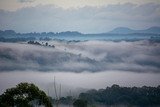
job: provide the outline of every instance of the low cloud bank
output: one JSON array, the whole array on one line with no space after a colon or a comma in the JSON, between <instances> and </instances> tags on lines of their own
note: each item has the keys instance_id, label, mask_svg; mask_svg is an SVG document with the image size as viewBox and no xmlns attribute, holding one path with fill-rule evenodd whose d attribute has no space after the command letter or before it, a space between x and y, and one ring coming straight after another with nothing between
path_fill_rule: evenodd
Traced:
<instances>
[{"instance_id":1,"label":"low cloud bank","mask_svg":"<svg viewBox=\"0 0 160 107\"><path fill-rule=\"evenodd\" d=\"M82 72L84 71L95 72L111 70L125 71L140 72L152 72L159 73L160 71L160 43L152 43L148 41L125 42L125 41L118 42L106 41L96 41L74 42L69 43L63 42L53 41L48 44L54 44L56 48L52 48L40 46L31 45L27 44L11 43L0 43L0 71L12 71L19 70L23 71L27 70L40 71L55 71L78 72Z\"/></svg>"},{"instance_id":2,"label":"low cloud bank","mask_svg":"<svg viewBox=\"0 0 160 107\"><path fill-rule=\"evenodd\" d=\"M121 86L131 87L135 86L140 87L145 85L148 86L152 86L156 87L159 85L160 81L160 73L137 73L133 72L113 71L106 71L93 73L85 72L80 73L68 72L46 72L28 71L24 72L20 71L17 71L13 72L1 72L0 75L0 94L2 94L7 88L16 87L14 86L21 82L27 82L36 84L39 88L43 90L48 94L53 97L55 96L53 85L54 79L54 77L56 77L57 89L59 89L59 87L60 83L62 88L61 93L62 96L66 96L70 95L70 89L71 91L73 96L76 97L80 94L79 93L83 92L89 89L97 89L104 88L108 86L112 86L113 84L117 84Z\"/></svg>"}]
</instances>

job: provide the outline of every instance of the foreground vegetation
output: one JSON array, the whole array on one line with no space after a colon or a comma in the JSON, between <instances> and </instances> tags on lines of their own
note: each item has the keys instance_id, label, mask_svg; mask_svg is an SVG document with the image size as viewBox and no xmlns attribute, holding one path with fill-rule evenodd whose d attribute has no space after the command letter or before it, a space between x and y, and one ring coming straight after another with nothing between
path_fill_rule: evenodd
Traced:
<instances>
[{"instance_id":1,"label":"foreground vegetation","mask_svg":"<svg viewBox=\"0 0 160 107\"><path fill-rule=\"evenodd\" d=\"M98 107L102 105L102 106L107 107L113 106L131 107L135 106L136 107L146 107L146 106L150 107L157 106L155 107L160 106L160 86L156 87L149 87L145 86L141 87L120 87L120 86L115 84L110 87L105 88L107 89L102 89L96 90L94 89L86 91L88 92L82 93L80 94L78 98L74 98L71 96L66 97L62 97L58 100L63 104L64 104L68 105L73 104L74 107ZM52 101L54 102L54 98Z\"/></svg>"},{"instance_id":2,"label":"foreground vegetation","mask_svg":"<svg viewBox=\"0 0 160 107\"><path fill-rule=\"evenodd\" d=\"M16 86L16 87L8 89L0 96L0 107L35 107L42 105L46 107L52 107L52 104L58 107L62 104L68 105L70 107L72 106L77 107L100 107L95 105L114 106L122 105L127 106L139 106L143 107L150 106L159 106L160 104L160 86L156 87L149 87L145 86L141 87L121 87L118 85L112 85L112 86L105 89L94 90L94 89L86 91L88 92L82 93L81 93L78 98L73 98L72 96L62 97L58 99L51 99L53 98L47 96L44 91L39 90L39 88L33 84L25 83L21 83Z\"/></svg>"},{"instance_id":3,"label":"foreground vegetation","mask_svg":"<svg viewBox=\"0 0 160 107\"><path fill-rule=\"evenodd\" d=\"M145 86L141 87L121 87L118 85L114 85L110 87L108 87L105 89L94 90L90 90L85 93L81 93L79 96L79 98L88 102L88 103L93 105L94 104L112 105L128 105L145 106L153 106L160 105L160 86L156 87L149 87Z\"/></svg>"},{"instance_id":4,"label":"foreground vegetation","mask_svg":"<svg viewBox=\"0 0 160 107\"><path fill-rule=\"evenodd\" d=\"M149 87L145 86L141 87L121 87L118 85L115 84L110 87L105 88L107 89L103 89L95 90L96 89L88 90L88 91L84 93L80 93L79 97L77 98L71 97L73 96L62 97L59 99L59 103L62 104L68 105L72 105L75 107L98 107L102 106L107 107L113 106L127 107L144 107L148 106L149 107L157 106L159 107L160 105L160 86L156 87ZM52 102L54 103L57 101L54 99L52 99Z\"/></svg>"},{"instance_id":5,"label":"foreground vegetation","mask_svg":"<svg viewBox=\"0 0 160 107\"><path fill-rule=\"evenodd\" d=\"M52 107L51 101L50 100L47 95L46 95L44 91L39 90L39 88L33 84L25 83L21 83L16 86L17 87L11 88L6 90L6 92L0 96L0 107L31 107L43 105L46 107Z\"/></svg>"}]
</instances>

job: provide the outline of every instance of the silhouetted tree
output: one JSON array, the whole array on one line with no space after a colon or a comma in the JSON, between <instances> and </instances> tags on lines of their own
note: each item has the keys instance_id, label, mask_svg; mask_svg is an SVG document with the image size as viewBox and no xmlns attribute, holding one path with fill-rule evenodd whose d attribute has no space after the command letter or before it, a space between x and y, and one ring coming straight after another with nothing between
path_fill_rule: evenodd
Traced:
<instances>
[{"instance_id":1,"label":"silhouetted tree","mask_svg":"<svg viewBox=\"0 0 160 107\"><path fill-rule=\"evenodd\" d=\"M45 45L48 46L48 45L47 41Z\"/></svg>"}]
</instances>

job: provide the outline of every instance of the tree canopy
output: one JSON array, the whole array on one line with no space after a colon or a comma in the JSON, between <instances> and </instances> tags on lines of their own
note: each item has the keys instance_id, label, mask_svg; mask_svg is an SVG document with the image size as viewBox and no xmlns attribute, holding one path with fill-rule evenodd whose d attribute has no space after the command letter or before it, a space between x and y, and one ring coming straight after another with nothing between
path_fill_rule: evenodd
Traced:
<instances>
[{"instance_id":1,"label":"tree canopy","mask_svg":"<svg viewBox=\"0 0 160 107\"><path fill-rule=\"evenodd\" d=\"M76 107L87 107L87 101L80 99L78 99L74 101L73 106Z\"/></svg>"},{"instance_id":2,"label":"tree canopy","mask_svg":"<svg viewBox=\"0 0 160 107\"><path fill-rule=\"evenodd\" d=\"M156 87L149 87L145 86L141 87L121 87L118 85L114 85L110 87L108 87L105 89L94 90L90 90L84 93L81 93L79 96L79 98L85 100L90 104L95 104L112 105L132 105L145 106L160 105L160 86Z\"/></svg>"},{"instance_id":3,"label":"tree canopy","mask_svg":"<svg viewBox=\"0 0 160 107\"><path fill-rule=\"evenodd\" d=\"M0 96L0 107L34 107L34 105L44 105L46 107L52 107L51 101L50 100L47 96L44 91L40 90L38 87L33 84L25 83L21 83L19 84L15 87L8 89Z\"/></svg>"}]
</instances>

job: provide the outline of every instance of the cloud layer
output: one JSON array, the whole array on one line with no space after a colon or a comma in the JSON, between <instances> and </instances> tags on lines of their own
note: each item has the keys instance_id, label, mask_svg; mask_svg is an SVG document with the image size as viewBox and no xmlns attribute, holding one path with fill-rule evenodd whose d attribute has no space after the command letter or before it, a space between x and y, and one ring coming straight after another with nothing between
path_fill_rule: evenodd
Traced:
<instances>
[{"instance_id":1,"label":"cloud layer","mask_svg":"<svg viewBox=\"0 0 160 107\"><path fill-rule=\"evenodd\" d=\"M24 3L28 3L29 2L30 3L36 1L34 0L16 0L19 2Z\"/></svg>"},{"instance_id":2,"label":"cloud layer","mask_svg":"<svg viewBox=\"0 0 160 107\"><path fill-rule=\"evenodd\" d=\"M45 5L55 5L65 9L72 8L76 8L88 6L100 7L101 6L106 6L110 4L125 3L129 3L127 2L138 4L138 5L141 4L152 2L158 4L156 3L160 3L159 0L1 0L0 3L0 9L8 10L12 11L25 7L30 7L40 5L40 4ZM35 1L33 2L27 2L29 1Z\"/></svg>"},{"instance_id":3,"label":"cloud layer","mask_svg":"<svg viewBox=\"0 0 160 107\"><path fill-rule=\"evenodd\" d=\"M4 30L7 29L12 29L18 32L34 32L34 31L38 32L51 31L55 32L66 31L79 31L83 33L91 33L106 32L113 29L113 28L121 26L128 27L135 29L144 29L153 26L159 26L160 24L160 4L158 3L146 3L139 5L131 3L126 3L124 4L111 4L106 6L96 7L87 6L79 8L68 9L64 9L53 5L41 5L25 8L20 9L16 11L9 12L9 11L0 10L0 25L1 23L0 29Z\"/></svg>"},{"instance_id":4,"label":"cloud layer","mask_svg":"<svg viewBox=\"0 0 160 107\"><path fill-rule=\"evenodd\" d=\"M121 42L103 41L93 41L79 42L75 43L75 42L68 43L64 42L59 42L55 41L48 44L53 44L57 47L55 48L50 48L38 46L24 44L20 44L16 43L17 44L7 43L0 43L0 71L28 70L49 71L55 71L78 72L82 72L84 71L95 72L113 70L117 71L121 71L144 72L159 72L160 68L160 60L159 62L160 54L160 44L158 43L151 43L147 41L130 42L126 42L122 41Z\"/></svg>"}]
</instances>

